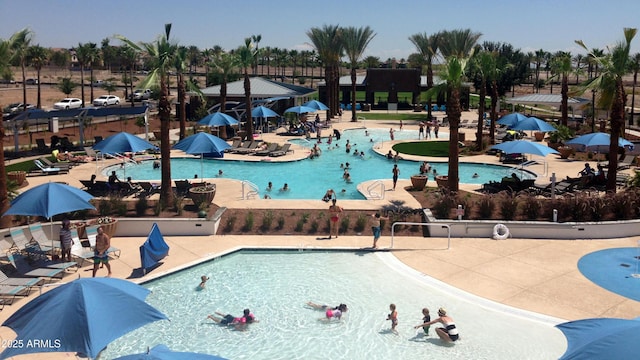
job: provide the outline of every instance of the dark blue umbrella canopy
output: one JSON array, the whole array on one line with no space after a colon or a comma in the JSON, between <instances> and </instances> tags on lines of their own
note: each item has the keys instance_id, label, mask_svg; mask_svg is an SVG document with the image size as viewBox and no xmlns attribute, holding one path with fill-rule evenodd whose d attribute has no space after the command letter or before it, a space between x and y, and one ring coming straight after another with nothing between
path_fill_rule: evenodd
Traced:
<instances>
[{"instance_id":1,"label":"dark blue umbrella canopy","mask_svg":"<svg viewBox=\"0 0 640 360\"><path fill-rule=\"evenodd\" d=\"M563 332L568 341L568 346L566 351L560 359L562 360L573 359L636 359L640 353L640 321L637 319L630 320L626 319L608 318L595 318L574 321L563 323L556 326Z\"/></svg>"},{"instance_id":2,"label":"dark blue umbrella canopy","mask_svg":"<svg viewBox=\"0 0 640 360\"><path fill-rule=\"evenodd\" d=\"M93 358L111 342L121 336L146 324L168 318L143 300L151 291L129 281L112 278L82 278L57 287L35 298L18 310L1 325L13 329L18 335L15 341L21 341L25 344L30 340L36 339L53 345L40 347L29 346L7 348L0 355L1 359L23 354L46 352L77 352Z\"/></svg>"},{"instance_id":3,"label":"dark blue umbrella canopy","mask_svg":"<svg viewBox=\"0 0 640 360\"><path fill-rule=\"evenodd\" d=\"M157 149L156 146L136 136L125 132L122 132L106 138L93 146L93 149L108 154L128 152L139 152L151 149Z\"/></svg>"},{"instance_id":4,"label":"dark blue umbrella canopy","mask_svg":"<svg viewBox=\"0 0 640 360\"><path fill-rule=\"evenodd\" d=\"M321 102L316 100L311 100L303 104L303 106L313 108L320 111L329 110L328 106Z\"/></svg>"},{"instance_id":5,"label":"dark blue umbrella canopy","mask_svg":"<svg viewBox=\"0 0 640 360\"><path fill-rule=\"evenodd\" d=\"M239 121L230 116L221 112L213 112L215 113L209 114L197 122L198 124L202 125L213 126L211 127L217 126L238 125Z\"/></svg>"},{"instance_id":6,"label":"dark blue umbrella canopy","mask_svg":"<svg viewBox=\"0 0 640 360\"><path fill-rule=\"evenodd\" d=\"M279 115L274 111L270 109L263 106L259 106L254 108L251 112L252 118L257 118L278 117Z\"/></svg>"},{"instance_id":7,"label":"dark blue umbrella canopy","mask_svg":"<svg viewBox=\"0 0 640 360\"><path fill-rule=\"evenodd\" d=\"M556 155L558 152L550 147L533 142L524 140L518 140L516 141L510 141L499 144L492 146L492 149L497 149L502 151L508 154L517 153L530 154L544 156L551 153Z\"/></svg>"},{"instance_id":8,"label":"dark blue umbrella canopy","mask_svg":"<svg viewBox=\"0 0 640 360\"><path fill-rule=\"evenodd\" d=\"M172 148L181 150L189 154L211 154L214 156L222 157L225 149L232 147L227 142L216 136L203 132L199 132L184 139L175 144Z\"/></svg>"},{"instance_id":9,"label":"dark blue umbrella canopy","mask_svg":"<svg viewBox=\"0 0 640 360\"><path fill-rule=\"evenodd\" d=\"M12 215L41 216L46 218L50 218L55 215L85 209L96 209L88 201L93 199L93 195L74 187L60 183L50 182L32 188L17 196L11 203L11 207L2 215Z\"/></svg>"},{"instance_id":10,"label":"dark blue umbrella canopy","mask_svg":"<svg viewBox=\"0 0 640 360\"><path fill-rule=\"evenodd\" d=\"M304 106L296 106L289 108L284 111L286 113L298 113L296 114L311 113L317 111L315 108Z\"/></svg>"},{"instance_id":11,"label":"dark blue umbrella canopy","mask_svg":"<svg viewBox=\"0 0 640 360\"><path fill-rule=\"evenodd\" d=\"M610 144L610 134L606 133L598 132L586 134L570 140L564 143L567 145L585 150L596 150L601 151L606 150L607 152ZM618 146L633 149L633 143L629 142L629 141L619 137L618 142Z\"/></svg>"},{"instance_id":12,"label":"dark blue umbrella canopy","mask_svg":"<svg viewBox=\"0 0 640 360\"><path fill-rule=\"evenodd\" d=\"M512 126L521 121L527 119L527 116L524 115L520 113L510 113L500 118L497 122L499 124L503 125Z\"/></svg>"},{"instance_id":13,"label":"dark blue umbrella canopy","mask_svg":"<svg viewBox=\"0 0 640 360\"><path fill-rule=\"evenodd\" d=\"M159 344L152 348L146 353L129 355L118 358L114 360L226 360L224 358L213 355L195 353L191 352L179 352L173 351L163 344Z\"/></svg>"},{"instance_id":14,"label":"dark blue umbrella canopy","mask_svg":"<svg viewBox=\"0 0 640 360\"><path fill-rule=\"evenodd\" d=\"M535 117L528 117L509 127L513 130L525 131L526 130L531 131L548 132L557 131L557 129L548 123L542 120Z\"/></svg>"}]
</instances>

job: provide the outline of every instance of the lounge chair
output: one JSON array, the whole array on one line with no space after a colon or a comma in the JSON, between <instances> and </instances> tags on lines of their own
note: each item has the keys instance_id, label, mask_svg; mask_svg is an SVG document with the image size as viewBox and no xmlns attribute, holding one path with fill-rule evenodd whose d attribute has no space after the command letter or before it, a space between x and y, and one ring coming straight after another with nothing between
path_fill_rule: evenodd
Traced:
<instances>
[{"instance_id":1,"label":"lounge chair","mask_svg":"<svg viewBox=\"0 0 640 360\"><path fill-rule=\"evenodd\" d=\"M254 141L250 143L250 145L246 148L241 148L235 151L237 152L234 153L241 154L249 154L253 153L259 144L257 141Z\"/></svg>"},{"instance_id":2,"label":"lounge chair","mask_svg":"<svg viewBox=\"0 0 640 360\"><path fill-rule=\"evenodd\" d=\"M6 273L0 270L0 285L16 286L20 286L27 287L30 291L30 287L42 285L44 283L44 279L38 278L13 277L9 277Z\"/></svg>"},{"instance_id":3,"label":"lounge chair","mask_svg":"<svg viewBox=\"0 0 640 360\"><path fill-rule=\"evenodd\" d=\"M278 144L276 143L270 143L267 148L263 150L259 150L254 153L254 155L261 156L266 156L270 154L272 152L277 150Z\"/></svg>"},{"instance_id":4,"label":"lounge chair","mask_svg":"<svg viewBox=\"0 0 640 360\"><path fill-rule=\"evenodd\" d=\"M141 196L145 196L147 197L159 192L160 190L160 186L157 186L149 182L138 182L137 184L144 190L139 193L139 197Z\"/></svg>"},{"instance_id":5,"label":"lounge chair","mask_svg":"<svg viewBox=\"0 0 640 360\"><path fill-rule=\"evenodd\" d=\"M103 159L102 153L101 152L97 152L90 147L84 147L84 150L87 156L89 156L95 159L96 161L100 159Z\"/></svg>"},{"instance_id":6,"label":"lounge chair","mask_svg":"<svg viewBox=\"0 0 640 360\"><path fill-rule=\"evenodd\" d=\"M286 155L289 151L293 151L289 149L291 145L290 143L287 143L283 145L281 149L269 153L269 156L273 157L277 157Z\"/></svg>"},{"instance_id":7,"label":"lounge chair","mask_svg":"<svg viewBox=\"0 0 640 360\"><path fill-rule=\"evenodd\" d=\"M237 149L242 145L242 141L240 140L234 140L231 145L231 147L225 150L225 152L231 153L235 151Z\"/></svg>"},{"instance_id":8,"label":"lounge chair","mask_svg":"<svg viewBox=\"0 0 640 360\"><path fill-rule=\"evenodd\" d=\"M233 148L228 149L228 152L232 153L236 153L240 151L245 151L242 149L247 149L252 145L253 141L244 141L240 146Z\"/></svg>"},{"instance_id":9,"label":"lounge chair","mask_svg":"<svg viewBox=\"0 0 640 360\"><path fill-rule=\"evenodd\" d=\"M76 273L79 268L78 264L74 261L64 262L58 262L50 260L48 257L41 253L40 255L33 256L29 256L30 264L38 268L59 269L66 270L75 267Z\"/></svg>"},{"instance_id":10,"label":"lounge chair","mask_svg":"<svg viewBox=\"0 0 640 360\"><path fill-rule=\"evenodd\" d=\"M44 231L41 223L34 223L29 225L29 230L31 234L32 241L38 244L41 249L45 252L49 252L55 250L61 249L61 245L59 240L54 240L50 239Z\"/></svg>"},{"instance_id":11,"label":"lounge chair","mask_svg":"<svg viewBox=\"0 0 640 360\"><path fill-rule=\"evenodd\" d=\"M620 158L618 163L617 170L622 170L629 169L635 162L635 156L631 155L624 155L626 156Z\"/></svg>"},{"instance_id":12,"label":"lounge chair","mask_svg":"<svg viewBox=\"0 0 640 360\"><path fill-rule=\"evenodd\" d=\"M87 237L89 242L90 249L94 250L95 248L96 242L96 238L98 234L98 230L97 230L99 226L90 226L86 228ZM112 246L107 249L107 254L112 254L116 257L119 258L121 253L120 249L113 246Z\"/></svg>"},{"instance_id":13,"label":"lounge chair","mask_svg":"<svg viewBox=\"0 0 640 360\"><path fill-rule=\"evenodd\" d=\"M34 173L38 173L48 175L54 175L62 173L68 173L69 169L54 168L45 166L42 162L37 159L33 161L37 168L38 169L31 172Z\"/></svg>"},{"instance_id":14,"label":"lounge chair","mask_svg":"<svg viewBox=\"0 0 640 360\"><path fill-rule=\"evenodd\" d=\"M64 269L38 268L34 268L28 264L26 260L22 254L9 252L7 256L9 260L16 270L18 274L22 276L39 278L40 277L49 279L51 281L54 279L61 279L64 274Z\"/></svg>"},{"instance_id":15,"label":"lounge chair","mask_svg":"<svg viewBox=\"0 0 640 360\"><path fill-rule=\"evenodd\" d=\"M22 228L10 228L10 233L13 243L12 250L17 251L26 251L29 246L30 242L29 238L27 237Z\"/></svg>"},{"instance_id":16,"label":"lounge chair","mask_svg":"<svg viewBox=\"0 0 640 360\"><path fill-rule=\"evenodd\" d=\"M53 162L48 159L48 158L44 157L37 159L39 160L46 166L51 168L55 168L66 169L68 170L77 164L70 162Z\"/></svg>"},{"instance_id":17,"label":"lounge chair","mask_svg":"<svg viewBox=\"0 0 640 360\"><path fill-rule=\"evenodd\" d=\"M73 244L71 248L71 255L79 260L79 265L80 267L84 265L84 261L87 260L93 259L95 255L93 251L84 249L80 239L78 235L77 229L71 229L72 238L73 240Z\"/></svg>"},{"instance_id":18,"label":"lounge chair","mask_svg":"<svg viewBox=\"0 0 640 360\"><path fill-rule=\"evenodd\" d=\"M188 194L189 190L191 187L191 185L188 180L175 180L176 190L176 194L179 196L185 196Z\"/></svg>"},{"instance_id":19,"label":"lounge chair","mask_svg":"<svg viewBox=\"0 0 640 360\"><path fill-rule=\"evenodd\" d=\"M46 144L44 139L38 138L40 139L36 139L37 148L38 152L43 153L47 153L49 152L49 148Z\"/></svg>"},{"instance_id":20,"label":"lounge chair","mask_svg":"<svg viewBox=\"0 0 640 360\"><path fill-rule=\"evenodd\" d=\"M2 303L3 308L5 304L12 304L16 296L25 296L29 295L30 288L25 286L15 285L11 285L5 284L7 285L0 285L0 296L3 296Z\"/></svg>"}]
</instances>

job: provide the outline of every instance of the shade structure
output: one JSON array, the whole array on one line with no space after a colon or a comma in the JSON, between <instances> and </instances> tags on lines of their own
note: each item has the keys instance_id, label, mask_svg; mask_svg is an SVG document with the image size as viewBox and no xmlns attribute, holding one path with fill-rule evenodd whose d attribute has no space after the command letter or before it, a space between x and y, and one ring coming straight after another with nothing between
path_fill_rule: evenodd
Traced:
<instances>
[{"instance_id":1,"label":"shade structure","mask_svg":"<svg viewBox=\"0 0 640 360\"><path fill-rule=\"evenodd\" d=\"M527 119L527 116L524 115L520 113L510 113L500 118L497 122L499 124L503 125L512 126L521 121Z\"/></svg>"},{"instance_id":2,"label":"shade structure","mask_svg":"<svg viewBox=\"0 0 640 360\"><path fill-rule=\"evenodd\" d=\"M213 355L203 354L191 352L179 352L173 351L163 344L158 344L145 353L128 355L114 359L117 360L225 360L225 358Z\"/></svg>"},{"instance_id":3,"label":"shade structure","mask_svg":"<svg viewBox=\"0 0 640 360\"><path fill-rule=\"evenodd\" d=\"M221 112L215 112L210 114L209 114L204 117L197 122L200 125L204 125L213 127L220 126L227 126L238 125L239 121L228 115Z\"/></svg>"},{"instance_id":4,"label":"shade structure","mask_svg":"<svg viewBox=\"0 0 640 360\"><path fill-rule=\"evenodd\" d=\"M321 111L329 110L329 107L327 106L323 103L319 101L315 100L311 100L307 102L302 105L308 107Z\"/></svg>"},{"instance_id":5,"label":"shade structure","mask_svg":"<svg viewBox=\"0 0 640 360\"><path fill-rule=\"evenodd\" d=\"M303 106L296 106L289 108L284 111L286 113L294 113L299 114L316 112L316 109L311 107Z\"/></svg>"},{"instance_id":6,"label":"shade structure","mask_svg":"<svg viewBox=\"0 0 640 360\"><path fill-rule=\"evenodd\" d=\"M147 269L155 266L161 260L169 254L169 247L166 243L156 222L154 223L146 241L139 247L141 262L141 267L145 275Z\"/></svg>"},{"instance_id":7,"label":"shade structure","mask_svg":"<svg viewBox=\"0 0 640 360\"><path fill-rule=\"evenodd\" d=\"M11 207L2 215L12 215L41 216L46 218L50 218L55 215L85 209L96 209L88 201L93 199L93 195L74 187L59 183L51 182L36 186L22 193L11 202Z\"/></svg>"},{"instance_id":8,"label":"shade structure","mask_svg":"<svg viewBox=\"0 0 640 360\"><path fill-rule=\"evenodd\" d=\"M515 141L510 141L499 144L492 146L492 149L497 149L502 151L508 154L516 153L531 154L536 155L545 156L549 154L558 154L558 152L550 147L533 142L524 140L519 140Z\"/></svg>"},{"instance_id":9,"label":"shade structure","mask_svg":"<svg viewBox=\"0 0 640 360\"><path fill-rule=\"evenodd\" d=\"M120 132L120 133L110 136L93 146L93 149L105 153L109 154L129 152L139 152L151 149L157 149L156 146L134 135L124 132Z\"/></svg>"},{"instance_id":10,"label":"shade structure","mask_svg":"<svg viewBox=\"0 0 640 360\"><path fill-rule=\"evenodd\" d=\"M610 141L610 134L606 133L598 132L586 134L570 140L564 143L566 144L580 150L587 150L604 152L609 150ZM626 147L633 150L634 144L622 138L618 138L618 147Z\"/></svg>"},{"instance_id":11,"label":"shade structure","mask_svg":"<svg viewBox=\"0 0 640 360\"><path fill-rule=\"evenodd\" d=\"M251 112L252 118L260 118L277 117L279 116L276 112L270 109L263 106L259 106L254 108Z\"/></svg>"},{"instance_id":12,"label":"shade structure","mask_svg":"<svg viewBox=\"0 0 640 360\"><path fill-rule=\"evenodd\" d=\"M216 136L202 132L201 132L190 136L180 141L172 147L175 149L181 150L189 154L200 154L202 159L202 157L207 156L220 158L224 156L224 150L231 147L228 143ZM203 160L201 159L201 177L203 174Z\"/></svg>"},{"instance_id":13,"label":"shade structure","mask_svg":"<svg viewBox=\"0 0 640 360\"><path fill-rule=\"evenodd\" d=\"M557 131L557 129L548 123L542 120L535 117L528 117L509 127L513 130L524 131L526 130L531 131L548 132Z\"/></svg>"},{"instance_id":14,"label":"shade structure","mask_svg":"<svg viewBox=\"0 0 640 360\"><path fill-rule=\"evenodd\" d=\"M94 359L111 341L148 323L168 318L144 300L151 291L129 281L112 278L81 278L55 288L37 297L19 309L1 325L13 329L18 335L15 341L25 343L37 339L48 346L28 346L7 348L0 355L0 359L23 354L46 352L78 352Z\"/></svg>"},{"instance_id":15,"label":"shade structure","mask_svg":"<svg viewBox=\"0 0 640 360\"><path fill-rule=\"evenodd\" d=\"M575 359L637 359L640 352L640 322L637 318L632 320L612 318L595 318L574 321L563 323L556 326L563 332L568 342L568 346L566 351L560 359L562 360Z\"/></svg>"}]
</instances>

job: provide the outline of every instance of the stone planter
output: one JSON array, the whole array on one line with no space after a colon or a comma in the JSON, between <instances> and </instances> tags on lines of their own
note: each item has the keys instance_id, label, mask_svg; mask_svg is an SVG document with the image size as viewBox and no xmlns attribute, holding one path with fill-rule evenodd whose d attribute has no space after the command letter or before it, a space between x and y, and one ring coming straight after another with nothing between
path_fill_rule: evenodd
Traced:
<instances>
[{"instance_id":1,"label":"stone planter","mask_svg":"<svg viewBox=\"0 0 640 360\"><path fill-rule=\"evenodd\" d=\"M424 175L414 175L410 178L414 190L421 191L425 188L428 181L428 176Z\"/></svg>"},{"instance_id":2,"label":"stone planter","mask_svg":"<svg viewBox=\"0 0 640 360\"><path fill-rule=\"evenodd\" d=\"M189 195L192 200L197 208L202 208L200 207L204 205L208 206L213 200L215 196L216 191L216 187L214 183L214 185L210 185L197 187L193 187L189 189Z\"/></svg>"},{"instance_id":3,"label":"stone planter","mask_svg":"<svg viewBox=\"0 0 640 360\"><path fill-rule=\"evenodd\" d=\"M540 142L544 139L545 135L545 133L543 132L534 132L534 136L536 141Z\"/></svg>"},{"instance_id":4,"label":"stone planter","mask_svg":"<svg viewBox=\"0 0 640 360\"><path fill-rule=\"evenodd\" d=\"M563 159L568 159L573 153L573 148L566 146L561 146L556 150L560 153L560 157Z\"/></svg>"},{"instance_id":5,"label":"stone planter","mask_svg":"<svg viewBox=\"0 0 640 360\"><path fill-rule=\"evenodd\" d=\"M95 226L99 226L103 228L105 234L106 234L111 238L113 237L116 232L118 224L118 220L117 219L113 219L113 221L108 223L99 223L95 220L91 221L88 225Z\"/></svg>"},{"instance_id":6,"label":"stone planter","mask_svg":"<svg viewBox=\"0 0 640 360\"><path fill-rule=\"evenodd\" d=\"M24 171L11 171L7 173L7 176L9 180L15 181L18 186L22 186L24 183L26 179L26 172Z\"/></svg>"},{"instance_id":7,"label":"stone planter","mask_svg":"<svg viewBox=\"0 0 640 360\"><path fill-rule=\"evenodd\" d=\"M438 187L441 188L448 188L448 176L444 175L440 175L442 176L436 176L435 179L436 182Z\"/></svg>"},{"instance_id":8,"label":"stone planter","mask_svg":"<svg viewBox=\"0 0 640 360\"><path fill-rule=\"evenodd\" d=\"M82 222L77 222L79 223L73 223L71 224L71 228L75 228L77 230L78 236L81 239L85 239L87 238L86 231L86 223Z\"/></svg>"}]
</instances>

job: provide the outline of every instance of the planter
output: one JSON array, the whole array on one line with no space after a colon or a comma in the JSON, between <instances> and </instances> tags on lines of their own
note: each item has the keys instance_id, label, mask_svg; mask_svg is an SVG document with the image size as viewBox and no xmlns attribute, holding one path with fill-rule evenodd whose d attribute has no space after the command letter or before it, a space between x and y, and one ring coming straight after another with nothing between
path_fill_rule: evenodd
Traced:
<instances>
[{"instance_id":1,"label":"planter","mask_svg":"<svg viewBox=\"0 0 640 360\"><path fill-rule=\"evenodd\" d=\"M208 206L213 200L215 196L216 190L216 185L209 185L207 186L193 187L189 189L189 197L193 200L195 207L200 208L204 205Z\"/></svg>"},{"instance_id":2,"label":"planter","mask_svg":"<svg viewBox=\"0 0 640 360\"><path fill-rule=\"evenodd\" d=\"M545 135L545 133L543 132L534 132L534 136L536 141L540 142L544 139Z\"/></svg>"},{"instance_id":3,"label":"planter","mask_svg":"<svg viewBox=\"0 0 640 360\"><path fill-rule=\"evenodd\" d=\"M448 176L443 175L441 176L436 176L435 179L436 182L438 187L441 188L448 188Z\"/></svg>"},{"instance_id":4,"label":"planter","mask_svg":"<svg viewBox=\"0 0 640 360\"><path fill-rule=\"evenodd\" d=\"M416 190L420 191L424 189L428 181L428 176L422 175L414 175L410 178L414 190Z\"/></svg>"},{"instance_id":5,"label":"planter","mask_svg":"<svg viewBox=\"0 0 640 360\"><path fill-rule=\"evenodd\" d=\"M560 157L563 159L568 159L569 157L569 156L573 154L573 148L566 146L561 146L556 150L560 153Z\"/></svg>"},{"instance_id":6,"label":"planter","mask_svg":"<svg viewBox=\"0 0 640 360\"><path fill-rule=\"evenodd\" d=\"M18 186L22 186L26 179L26 172L24 171L11 171L7 173L7 176L9 180L15 181Z\"/></svg>"},{"instance_id":7,"label":"planter","mask_svg":"<svg viewBox=\"0 0 640 360\"><path fill-rule=\"evenodd\" d=\"M111 219L111 222L103 223L105 222L99 222L99 220L94 220L89 223L89 225L95 225L99 226L103 228L105 234L106 234L111 238L113 237L116 232L118 224L118 220L116 219Z\"/></svg>"},{"instance_id":8,"label":"planter","mask_svg":"<svg viewBox=\"0 0 640 360\"><path fill-rule=\"evenodd\" d=\"M79 240L80 239L85 239L87 238L86 231L86 223L82 222L77 222L79 223L73 223L71 224L71 228L75 228L77 231Z\"/></svg>"}]
</instances>

